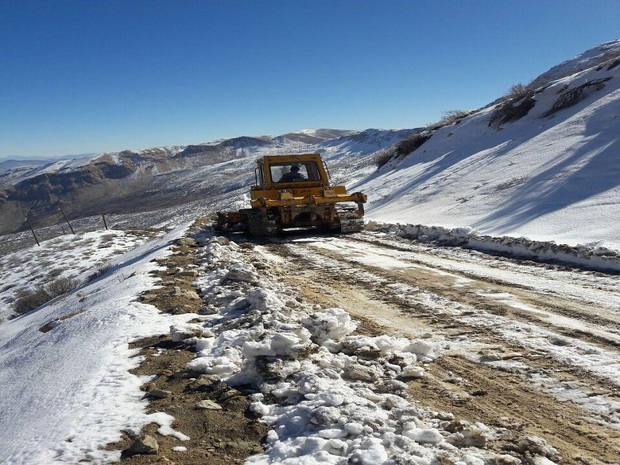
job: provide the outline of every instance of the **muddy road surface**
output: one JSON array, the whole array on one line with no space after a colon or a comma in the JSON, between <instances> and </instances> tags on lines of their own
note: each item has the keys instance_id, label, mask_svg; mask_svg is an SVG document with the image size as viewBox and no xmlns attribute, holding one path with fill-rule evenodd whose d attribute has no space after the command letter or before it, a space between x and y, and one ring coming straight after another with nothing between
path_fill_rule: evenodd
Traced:
<instances>
[{"instance_id":1,"label":"muddy road surface","mask_svg":"<svg viewBox=\"0 0 620 465\"><path fill-rule=\"evenodd\" d=\"M254 246L253 251L271 266L308 301L325 306L341 307L358 320L368 333L418 338L432 338L443 346L439 359L428 365L424 378L409 382L409 392L413 401L426 408L452 412L464 420L541 437L558 450L564 464L620 464L620 279L617 275L505 258L457 248L433 247L374 233L361 233L348 236L332 237L289 236ZM504 451L512 445L503 443Z\"/></svg>"}]
</instances>

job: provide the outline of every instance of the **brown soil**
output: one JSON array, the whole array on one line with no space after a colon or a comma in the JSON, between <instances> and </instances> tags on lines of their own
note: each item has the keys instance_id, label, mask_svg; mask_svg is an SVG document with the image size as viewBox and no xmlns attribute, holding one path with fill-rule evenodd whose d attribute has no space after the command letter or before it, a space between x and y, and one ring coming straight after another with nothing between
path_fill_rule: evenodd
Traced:
<instances>
[{"instance_id":1,"label":"brown soil","mask_svg":"<svg viewBox=\"0 0 620 465\"><path fill-rule=\"evenodd\" d=\"M143 429L140 436L149 435L154 436L160 446L157 455L129 455L125 452L121 461L133 464L157 464L161 463L188 464L206 463L220 465L243 463L244 459L263 450L261 443L269 429L266 425L255 420L248 412L250 402L245 395L212 377L201 376L187 371L185 366L195 355L182 343L175 343L165 336L141 341L138 345L142 347L141 354L147 358L133 373L140 376L154 376L153 380L143 386L147 398L152 395L147 413L164 412L176 417L172 428L191 438L185 442L173 436L158 434L158 424L150 424ZM125 439L109 448L126 451L136 439L125 434ZM217 410L199 408L198 403L208 399L222 408ZM173 447L186 447L186 451L174 451Z\"/></svg>"},{"instance_id":2,"label":"brown soil","mask_svg":"<svg viewBox=\"0 0 620 465\"><path fill-rule=\"evenodd\" d=\"M245 458L263 451L262 443L270 427L255 420L248 408L251 403L246 394L228 386L216 378L186 371L186 364L195 357L190 346L172 341L168 334L135 342L132 347L141 349L138 356L144 357L144 361L132 373L138 376L151 376L152 380L142 386L149 403L147 413L164 412L175 417L173 428L191 439L183 441L174 436L158 434L158 424L149 424L140 432L139 437L150 436L155 438L159 446L158 454L132 455L127 451L137 438L126 433L120 442L108 445L107 449L123 451L120 463L141 464L166 464L189 465L204 463L216 465L229 465L243 462ZM155 273L161 280L161 286L144 294L142 300L157 307L160 311L174 314L179 313L198 312L203 303L200 299L188 298L194 290L193 283L196 274L187 271L195 262L196 247L191 244L180 244L173 248L173 255L158 263L166 268ZM222 409L215 410L200 408L198 402L210 400ZM185 451L174 451L174 447L185 447Z\"/></svg>"},{"instance_id":3,"label":"brown soil","mask_svg":"<svg viewBox=\"0 0 620 465\"><path fill-rule=\"evenodd\" d=\"M506 429L506 434L500 437L496 446L505 450L511 450L518 444L517 438L525 434L544 438L558 450L564 464L617 464L620 456L620 433L597 424L586 416L580 408L568 402L560 403L550 396L531 387L518 375L499 371L481 364L469 361L457 355L449 355L440 358L428 366L427 376L419 381L410 383L410 393L421 405L452 412L459 418L472 422L482 422L490 426Z\"/></svg>"}]
</instances>

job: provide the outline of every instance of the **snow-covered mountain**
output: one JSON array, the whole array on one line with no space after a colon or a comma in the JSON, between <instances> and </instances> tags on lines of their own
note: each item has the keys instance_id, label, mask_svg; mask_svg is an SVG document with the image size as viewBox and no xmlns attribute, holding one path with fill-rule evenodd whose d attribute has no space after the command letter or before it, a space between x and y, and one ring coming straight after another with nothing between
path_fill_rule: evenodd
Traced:
<instances>
[{"instance_id":1,"label":"snow-covered mountain","mask_svg":"<svg viewBox=\"0 0 620 465\"><path fill-rule=\"evenodd\" d=\"M301 131L274 137L241 137L193 145L99 154L88 159L55 161L51 164L15 167L0 173L0 234L25 229L23 217L27 216L38 226L60 222L59 206L72 218L113 213L134 213L197 202L227 201L229 205L242 202L254 175L252 159L265 153L323 152L336 182L346 182L350 188L369 194L368 218L384 221L406 221L446 227L466 227L484 234L525 236L538 240L554 240L571 244L604 241L609 246L620 248L620 230L612 218L620 217L619 190L618 134L620 130L620 41L612 41L589 50L550 69L527 85L520 85L482 109L454 113L439 123L425 129L346 131L323 129Z\"/></svg>"}]
</instances>

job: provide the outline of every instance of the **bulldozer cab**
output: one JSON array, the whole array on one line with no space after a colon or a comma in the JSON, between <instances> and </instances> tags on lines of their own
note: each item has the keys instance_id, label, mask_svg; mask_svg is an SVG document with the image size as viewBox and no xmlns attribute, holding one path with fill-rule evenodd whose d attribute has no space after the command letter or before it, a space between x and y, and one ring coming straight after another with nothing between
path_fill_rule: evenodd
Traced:
<instances>
[{"instance_id":1,"label":"bulldozer cab","mask_svg":"<svg viewBox=\"0 0 620 465\"><path fill-rule=\"evenodd\" d=\"M271 177L274 180L278 183L287 182L312 181L321 180L315 162L305 162L300 164L300 163L277 165L273 164L269 166Z\"/></svg>"},{"instance_id":2,"label":"bulldozer cab","mask_svg":"<svg viewBox=\"0 0 620 465\"><path fill-rule=\"evenodd\" d=\"M329 183L328 175L319 154L302 154L304 155L286 156L268 156L264 157L258 161L257 176L257 185L255 189L310 187L327 186Z\"/></svg>"}]
</instances>

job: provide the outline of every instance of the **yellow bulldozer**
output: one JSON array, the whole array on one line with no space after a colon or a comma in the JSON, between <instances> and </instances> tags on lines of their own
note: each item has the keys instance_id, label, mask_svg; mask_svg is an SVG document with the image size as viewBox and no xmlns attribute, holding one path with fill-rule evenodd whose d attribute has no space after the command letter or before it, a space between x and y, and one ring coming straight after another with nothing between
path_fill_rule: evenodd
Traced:
<instances>
[{"instance_id":1,"label":"yellow bulldozer","mask_svg":"<svg viewBox=\"0 0 620 465\"><path fill-rule=\"evenodd\" d=\"M363 229L364 204L368 197L361 192L347 193L345 186L331 186L327 168L319 153L310 154L265 156L257 161L255 172L255 184L251 188L250 208L232 212L217 212L216 230L227 232L243 232L253 236L271 236L290 228L313 228L325 231L346 233L359 231Z\"/></svg>"}]
</instances>

